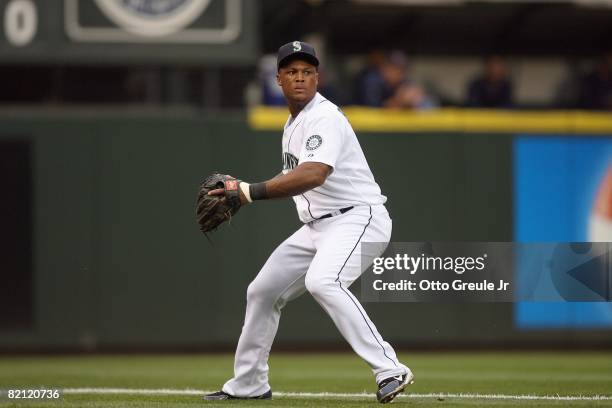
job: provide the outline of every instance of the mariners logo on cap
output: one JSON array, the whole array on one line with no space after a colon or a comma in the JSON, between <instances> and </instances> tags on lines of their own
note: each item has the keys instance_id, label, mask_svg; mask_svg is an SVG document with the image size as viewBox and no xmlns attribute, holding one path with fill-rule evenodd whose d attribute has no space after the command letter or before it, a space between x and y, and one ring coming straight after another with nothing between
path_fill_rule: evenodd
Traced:
<instances>
[{"instance_id":1,"label":"mariners logo on cap","mask_svg":"<svg viewBox=\"0 0 612 408\"><path fill-rule=\"evenodd\" d=\"M316 149L321 146L321 145L323 141L322 137L319 135L311 135L307 140L306 145L306 149L311 151Z\"/></svg>"},{"instance_id":2,"label":"mariners logo on cap","mask_svg":"<svg viewBox=\"0 0 612 408\"><path fill-rule=\"evenodd\" d=\"M298 41L294 41L292 45L293 45L293 51L296 52L300 51L302 48L301 43Z\"/></svg>"}]
</instances>

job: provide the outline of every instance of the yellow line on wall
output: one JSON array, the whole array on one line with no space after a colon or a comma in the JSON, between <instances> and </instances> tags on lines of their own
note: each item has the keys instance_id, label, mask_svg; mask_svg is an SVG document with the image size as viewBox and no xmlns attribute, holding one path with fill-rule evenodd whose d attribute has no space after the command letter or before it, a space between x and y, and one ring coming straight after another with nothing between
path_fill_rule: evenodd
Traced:
<instances>
[{"instance_id":1,"label":"yellow line on wall","mask_svg":"<svg viewBox=\"0 0 612 408\"><path fill-rule=\"evenodd\" d=\"M427 111L409 111L356 107L347 107L343 109L356 131L379 132L444 132L497 133L535 133L612 134L612 113L599 113L583 111L540 111L494 110L449 108ZM281 130L288 117L288 109L280 107L256 107L249 110L248 117L250 126L257 130Z\"/></svg>"}]
</instances>

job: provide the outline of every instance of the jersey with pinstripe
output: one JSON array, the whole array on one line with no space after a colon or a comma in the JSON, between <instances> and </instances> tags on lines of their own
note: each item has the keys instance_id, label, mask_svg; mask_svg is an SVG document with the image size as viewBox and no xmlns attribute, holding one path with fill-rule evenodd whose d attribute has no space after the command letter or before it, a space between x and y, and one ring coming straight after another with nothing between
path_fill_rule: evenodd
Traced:
<instances>
[{"instance_id":1,"label":"jersey with pinstripe","mask_svg":"<svg viewBox=\"0 0 612 408\"><path fill-rule=\"evenodd\" d=\"M293 197L295 202L300 220L305 223L312 221L328 213L350 206L385 204L386 200L372 174L355 133L346 117L336 105L317 93L313 99L305 106L295 118L289 116L284 128L282 148L283 173L287 173L301 163L310 162L324 163L334 168L324 184L303 194Z\"/></svg>"}]
</instances>

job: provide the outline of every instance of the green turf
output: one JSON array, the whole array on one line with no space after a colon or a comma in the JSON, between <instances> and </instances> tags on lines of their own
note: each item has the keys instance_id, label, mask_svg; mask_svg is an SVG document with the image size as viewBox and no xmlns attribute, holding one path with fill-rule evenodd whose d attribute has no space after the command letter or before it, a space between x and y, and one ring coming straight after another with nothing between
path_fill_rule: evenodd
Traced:
<instances>
[{"instance_id":1,"label":"green turf","mask_svg":"<svg viewBox=\"0 0 612 408\"><path fill-rule=\"evenodd\" d=\"M409 388L411 393L469 393L523 395L601 395L612 396L612 353L595 352L573 353L428 353L401 354L400 358L412 368L417 382ZM193 355L116 356L25 357L0 357L0 388L41 386L67 388L89 387L216 390L232 373L232 355L197 354ZM273 401L247 401L211 403L202 401L198 396L94 395L66 395L60 403L23 401L15 403L0 402L0 406L31 407L65 406L70 407L179 407L183 406L298 407L359 407L376 404L374 394L376 388L368 367L354 354L293 354L273 353L270 363L270 380L274 391L299 392L370 393L371 397L357 398L333 398L275 397ZM454 398L399 398L392 406L444 407L461 406L577 406L581 407L602 406L612 407L612 401L531 401L489 400Z\"/></svg>"}]
</instances>

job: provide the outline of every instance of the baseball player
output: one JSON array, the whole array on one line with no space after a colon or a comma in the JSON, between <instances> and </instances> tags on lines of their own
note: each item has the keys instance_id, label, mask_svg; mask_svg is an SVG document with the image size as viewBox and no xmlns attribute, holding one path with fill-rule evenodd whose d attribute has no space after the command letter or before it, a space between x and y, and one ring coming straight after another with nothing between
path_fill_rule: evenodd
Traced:
<instances>
[{"instance_id":1,"label":"baseball player","mask_svg":"<svg viewBox=\"0 0 612 408\"><path fill-rule=\"evenodd\" d=\"M277 59L277 81L285 96L290 114L285 126L282 141L283 172L269 181L251 184L239 182L240 200L243 204L265 199L293 197L303 226L276 248L248 288L246 315L235 357L234 376L222 386L223 390L203 396L207 400L248 399L271 399L272 393L268 380L268 357L279 323L282 308L290 301L308 291L327 313L356 353L370 365L378 385L377 400L382 403L390 402L414 379L409 368L399 362L394 350L382 337L359 302L348 288L386 247L391 237L392 222L384 205L386 198L375 181L352 127L339 108L317 92L319 61L312 46L304 42L294 41L279 48ZM224 189L215 189L209 195L224 195ZM373 246L360 246L362 242L381 243Z\"/></svg>"}]
</instances>

